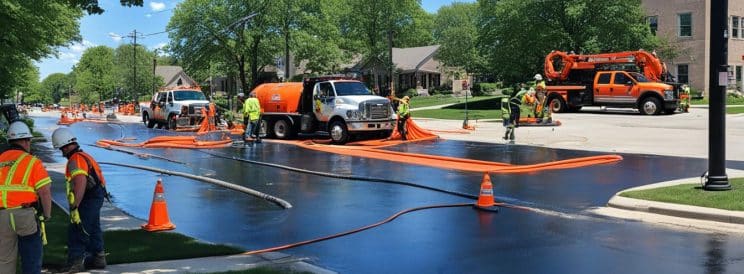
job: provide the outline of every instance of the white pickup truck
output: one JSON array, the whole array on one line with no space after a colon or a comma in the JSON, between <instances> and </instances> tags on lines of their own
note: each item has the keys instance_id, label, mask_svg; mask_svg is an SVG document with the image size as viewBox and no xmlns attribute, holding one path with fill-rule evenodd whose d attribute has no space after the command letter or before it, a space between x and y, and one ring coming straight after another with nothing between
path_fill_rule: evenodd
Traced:
<instances>
[{"instance_id":1,"label":"white pickup truck","mask_svg":"<svg viewBox=\"0 0 744 274\"><path fill-rule=\"evenodd\" d=\"M190 128L197 127L203 118L202 115L202 108L208 107L209 102L203 93L199 89L184 88L179 89L159 91L152 96L152 102L140 104L143 123L149 128L156 126L160 128L164 127L168 129L174 130L178 128Z\"/></svg>"}]
</instances>

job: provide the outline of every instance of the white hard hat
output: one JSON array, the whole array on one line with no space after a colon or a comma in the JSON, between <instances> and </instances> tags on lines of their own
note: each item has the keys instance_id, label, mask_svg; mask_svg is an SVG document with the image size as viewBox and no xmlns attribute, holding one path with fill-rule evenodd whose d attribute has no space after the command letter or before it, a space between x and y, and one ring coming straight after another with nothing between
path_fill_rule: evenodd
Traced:
<instances>
[{"instance_id":1,"label":"white hard hat","mask_svg":"<svg viewBox=\"0 0 744 274\"><path fill-rule=\"evenodd\" d=\"M534 77L535 80L539 81L543 80L543 78L540 74L536 74Z\"/></svg>"},{"instance_id":2,"label":"white hard hat","mask_svg":"<svg viewBox=\"0 0 744 274\"><path fill-rule=\"evenodd\" d=\"M20 121L15 121L9 126L7 134L8 136L8 140L13 140L29 138L33 137L29 128L24 122Z\"/></svg>"},{"instance_id":3,"label":"white hard hat","mask_svg":"<svg viewBox=\"0 0 744 274\"><path fill-rule=\"evenodd\" d=\"M69 129L65 128L58 128L53 132L52 137L52 142L53 146L55 149L59 149L69 144L77 141L76 137L71 133Z\"/></svg>"},{"instance_id":4,"label":"white hard hat","mask_svg":"<svg viewBox=\"0 0 744 274\"><path fill-rule=\"evenodd\" d=\"M237 96L240 97L244 97L245 96L244 93L238 93Z\"/></svg>"}]
</instances>

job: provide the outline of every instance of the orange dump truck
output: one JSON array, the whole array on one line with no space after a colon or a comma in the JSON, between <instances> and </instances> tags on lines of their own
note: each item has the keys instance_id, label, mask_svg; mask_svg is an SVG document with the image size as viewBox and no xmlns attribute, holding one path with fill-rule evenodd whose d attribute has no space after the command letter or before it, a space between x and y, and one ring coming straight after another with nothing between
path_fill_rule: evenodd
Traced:
<instances>
[{"instance_id":1,"label":"orange dump truck","mask_svg":"<svg viewBox=\"0 0 744 274\"><path fill-rule=\"evenodd\" d=\"M338 144L343 144L355 136L363 134L376 134L380 136L389 136L393 129L396 117L389 100L373 94L362 82L345 77L319 77L315 78L307 78L303 82L273 83L262 84L253 90L262 107L261 128L268 136L283 139L294 137L297 133L320 133L330 135L332 142Z\"/></svg>"}]
</instances>

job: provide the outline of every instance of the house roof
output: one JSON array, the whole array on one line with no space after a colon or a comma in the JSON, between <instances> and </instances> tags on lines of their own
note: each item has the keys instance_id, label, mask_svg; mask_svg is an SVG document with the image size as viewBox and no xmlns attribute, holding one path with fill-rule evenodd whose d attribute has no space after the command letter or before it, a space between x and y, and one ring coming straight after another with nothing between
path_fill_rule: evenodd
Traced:
<instances>
[{"instance_id":1,"label":"house roof","mask_svg":"<svg viewBox=\"0 0 744 274\"><path fill-rule=\"evenodd\" d=\"M424 67L424 66L434 55L438 50L440 46L438 45L432 45L430 46L407 48L393 48L393 62L398 70L403 73L410 72L420 71L422 70L436 72L436 68Z\"/></svg>"},{"instance_id":2,"label":"house roof","mask_svg":"<svg viewBox=\"0 0 744 274\"><path fill-rule=\"evenodd\" d=\"M182 67L178 66L156 66L155 70L155 74L162 77L164 81L166 87L176 85L176 81L180 78L182 78L184 83L181 85L196 85L197 83L184 72Z\"/></svg>"}]
</instances>

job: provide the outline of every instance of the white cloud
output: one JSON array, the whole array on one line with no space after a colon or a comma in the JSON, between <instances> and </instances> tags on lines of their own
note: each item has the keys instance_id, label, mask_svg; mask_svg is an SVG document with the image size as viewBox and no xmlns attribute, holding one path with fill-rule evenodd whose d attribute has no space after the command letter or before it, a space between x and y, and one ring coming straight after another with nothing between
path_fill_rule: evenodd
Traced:
<instances>
[{"instance_id":1,"label":"white cloud","mask_svg":"<svg viewBox=\"0 0 744 274\"><path fill-rule=\"evenodd\" d=\"M114 42L118 42L122 40L122 36L119 35L115 33L111 32L108 33L108 34Z\"/></svg>"},{"instance_id":2,"label":"white cloud","mask_svg":"<svg viewBox=\"0 0 744 274\"><path fill-rule=\"evenodd\" d=\"M72 53L81 53L87 49L88 48L96 46L96 44L94 44L91 42L87 40L83 40L82 42L77 42L68 47L74 52Z\"/></svg>"},{"instance_id":3,"label":"white cloud","mask_svg":"<svg viewBox=\"0 0 744 274\"><path fill-rule=\"evenodd\" d=\"M79 62L79 57L77 54L69 52L60 52L58 55L58 59L66 63L70 63L75 64Z\"/></svg>"},{"instance_id":4,"label":"white cloud","mask_svg":"<svg viewBox=\"0 0 744 274\"><path fill-rule=\"evenodd\" d=\"M155 1L149 3L150 7L152 10L153 11L159 11L164 10L166 6L165 3L161 2L153 2Z\"/></svg>"},{"instance_id":5,"label":"white cloud","mask_svg":"<svg viewBox=\"0 0 744 274\"><path fill-rule=\"evenodd\" d=\"M166 42L162 42L157 44L156 45L151 47L151 50L159 49L163 49L167 44Z\"/></svg>"},{"instance_id":6,"label":"white cloud","mask_svg":"<svg viewBox=\"0 0 744 274\"><path fill-rule=\"evenodd\" d=\"M152 16L152 14L150 13L146 14L145 15L146 18L151 18Z\"/></svg>"}]
</instances>

